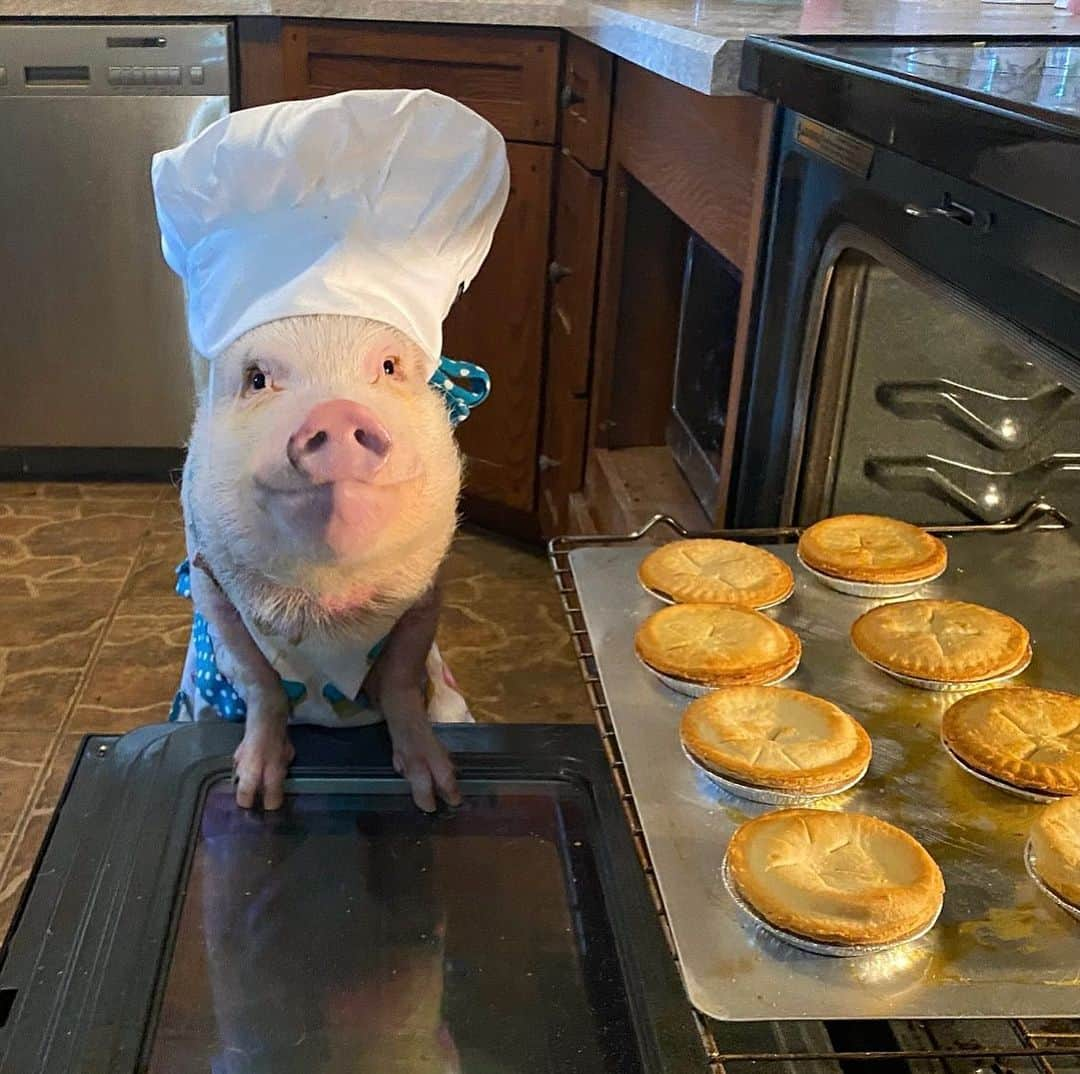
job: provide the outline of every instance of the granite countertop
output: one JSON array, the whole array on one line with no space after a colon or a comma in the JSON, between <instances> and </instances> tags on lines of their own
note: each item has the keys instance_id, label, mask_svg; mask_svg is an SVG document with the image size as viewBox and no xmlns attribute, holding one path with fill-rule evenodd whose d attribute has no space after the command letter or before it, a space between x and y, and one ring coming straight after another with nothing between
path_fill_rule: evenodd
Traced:
<instances>
[{"instance_id":1,"label":"granite countertop","mask_svg":"<svg viewBox=\"0 0 1080 1074\"><path fill-rule=\"evenodd\" d=\"M1047 5L984 2L980 0L675 0L606 0L600 3L583 0L33 0L0 0L0 17L125 17L140 18L262 15L502 25L560 27L667 78L706 94L736 93L742 39L749 35L959 36L1080 36L1080 17Z\"/></svg>"}]
</instances>

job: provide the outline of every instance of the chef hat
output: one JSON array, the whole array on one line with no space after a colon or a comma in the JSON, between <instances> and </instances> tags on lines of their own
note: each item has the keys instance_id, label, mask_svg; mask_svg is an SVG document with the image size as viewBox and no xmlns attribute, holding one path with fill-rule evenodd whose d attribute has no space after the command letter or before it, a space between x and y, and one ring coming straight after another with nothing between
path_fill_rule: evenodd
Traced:
<instances>
[{"instance_id":1,"label":"chef hat","mask_svg":"<svg viewBox=\"0 0 1080 1074\"><path fill-rule=\"evenodd\" d=\"M236 112L212 124L193 140L153 157L152 178L165 261L185 282L190 337L198 352L213 359L249 329L285 317L309 314L341 314L366 317L398 327L424 350L435 371L441 353L442 323L459 293L470 284L485 258L508 195L509 179L504 140L489 123L460 103L431 91L353 91L308 101L287 102Z\"/></svg>"}]
</instances>

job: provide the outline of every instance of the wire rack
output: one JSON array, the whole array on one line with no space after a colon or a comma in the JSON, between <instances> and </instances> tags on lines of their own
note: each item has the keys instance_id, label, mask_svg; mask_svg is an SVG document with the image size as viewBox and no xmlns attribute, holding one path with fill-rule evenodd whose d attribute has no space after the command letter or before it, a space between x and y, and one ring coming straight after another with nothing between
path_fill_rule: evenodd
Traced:
<instances>
[{"instance_id":1,"label":"wire rack","mask_svg":"<svg viewBox=\"0 0 1080 1074\"><path fill-rule=\"evenodd\" d=\"M704 1066L714 1074L730 1074L725 1068L735 1065L828 1063L838 1070L852 1064L903 1062L915 1065L927 1061L954 1066L959 1063L976 1074L1016 1074L1017 1061L1038 1074L1074 1074L1080 1070L1080 1021L1012 1019L970 1024L981 1028L993 1025L998 1033L941 1033L934 1022L890 1024L895 1047L865 1048L836 1047L778 1050L727 1047L725 1028L691 1007L704 1050ZM548 552L569 631L599 733L657 915L673 959L679 964L674 940L604 692L570 562L570 553L577 548L631 544L642 541L661 527L682 538L711 537L757 542L794 542L803 530L793 527L723 531L689 531L668 515L656 515L636 532L623 535L593 535L555 538L549 542ZM1012 518L996 523L928 527L929 532L942 535L985 532L1006 533L1024 529L1058 529L1070 526L1072 522L1051 505L1037 501ZM830 1034L819 1034L811 1040L831 1040Z\"/></svg>"}]
</instances>

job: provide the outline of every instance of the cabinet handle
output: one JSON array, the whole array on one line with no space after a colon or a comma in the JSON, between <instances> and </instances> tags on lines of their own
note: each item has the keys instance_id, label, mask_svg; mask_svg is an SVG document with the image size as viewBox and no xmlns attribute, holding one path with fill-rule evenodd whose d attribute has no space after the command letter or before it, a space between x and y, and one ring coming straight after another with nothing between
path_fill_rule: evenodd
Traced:
<instances>
[{"instance_id":1,"label":"cabinet handle","mask_svg":"<svg viewBox=\"0 0 1080 1074\"><path fill-rule=\"evenodd\" d=\"M548 279L551 284L556 284L568 276L572 275L572 269L554 260L548 265Z\"/></svg>"},{"instance_id":2,"label":"cabinet handle","mask_svg":"<svg viewBox=\"0 0 1080 1074\"><path fill-rule=\"evenodd\" d=\"M538 459L538 466L541 472L545 472L552 469L558 468L561 464L560 460L554 459L546 455L541 454Z\"/></svg>"},{"instance_id":3,"label":"cabinet handle","mask_svg":"<svg viewBox=\"0 0 1080 1074\"><path fill-rule=\"evenodd\" d=\"M574 90L570 83L565 83L562 88L559 97L560 105L564 110L570 108L574 105L585 101L585 98Z\"/></svg>"}]
</instances>

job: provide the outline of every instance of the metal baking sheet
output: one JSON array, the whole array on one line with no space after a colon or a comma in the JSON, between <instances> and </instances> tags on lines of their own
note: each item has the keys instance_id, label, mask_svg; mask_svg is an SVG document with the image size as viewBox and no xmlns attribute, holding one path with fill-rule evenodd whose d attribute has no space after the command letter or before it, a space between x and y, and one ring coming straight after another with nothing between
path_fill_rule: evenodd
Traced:
<instances>
[{"instance_id":1,"label":"metal baking sheet","mask_svg":"<svg viewBox=\"0 0 1080 1074\"><path fill-rule=\"evenodd\" d=\"M877 602L843 595L821 585L795 564L795 545L766 545L794 568L797 582L793 598L767 613L797 631L803 640L803 663L787 684L830 699L861 720L873 738L874 754L868 774L854 790L820 801L817 807L869 812L904 828L921 840L943 869L948 894L937 926L922 940L879 955L837 960L799 951L765 934L742 915L724 888L721 866L730 835L742 821L773 808L730 797L714 785L683 756L676 726L688 700L664 687L635 660L632 637L639 622L661 605L637 584L636 569L649 546L627 544L573 549L570 562L616 734L672 930L690 1000L701 1012L721 1020L1014 1017L1075 1017L1080 971L1080 924L1037 891L1023 864L1027 832L1041 808L972 778L949 759L939 741L940 715L958 697L904 686L872 667L852 650L847 635L852 621ZM949 539L949 571L913 596L948 597L986 604L1019 618L1033 634L1034 660L1015 682L1080 692L1080 543L1070 530L961 535Z\"/></svg>"}]
</instances>

